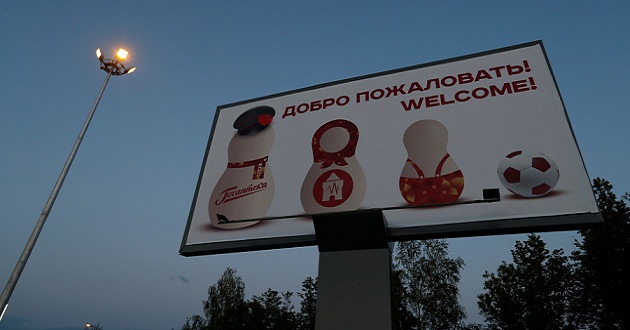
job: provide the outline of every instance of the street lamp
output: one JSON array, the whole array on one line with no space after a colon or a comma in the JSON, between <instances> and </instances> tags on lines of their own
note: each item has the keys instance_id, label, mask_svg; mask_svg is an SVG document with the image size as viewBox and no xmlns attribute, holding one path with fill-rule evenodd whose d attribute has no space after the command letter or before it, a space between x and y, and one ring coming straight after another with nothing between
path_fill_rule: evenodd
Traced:
<instances>
[{"instance_id":1,"label":"street lamp","mask_svg":"<svg viewBox=\"0 0 630 330\"><path fill-rule=\"evenodd\" d=\"M123 49L119 49L117 53L115 59L105 59L99 47L98 49L97 47L96 54L101 64L101 69L113 75L122 75L136 71L136 67L132 67L126 68L125 67L122 61L126 59L128 52Z\"/></svg>"},{"instance_id":2,"label":"street lamp","mask_svg":"<svg viewBox=\"0 0 630 330\"><path fill-rule=\"evenodd\" d=\"M67 174L89 125L104 91L111 76L114 75L118 76L134 72L137 67L126 67L123 63L127 56L128 52L123 49L118 50L115 59L106 59L99 48L95 51L100 63L100 69L106 71L107 75L94 103L82 128L66 162L57 180L32 233L6 285L0 297L0 321L8 306L8 301L14 289L39 235L56 199Z\"/></svg>"},{"instance_id":3,"label":"street lamp","mask_svg":"<svg viewBox=\"0 0 630 330\"><path fill-rule=\"evenodd\" d=\"M104 329L100 326L100 324L95 325L90 323L86 323L84 330L85 329L102 330Z\"/></svg>"}]
</instances>

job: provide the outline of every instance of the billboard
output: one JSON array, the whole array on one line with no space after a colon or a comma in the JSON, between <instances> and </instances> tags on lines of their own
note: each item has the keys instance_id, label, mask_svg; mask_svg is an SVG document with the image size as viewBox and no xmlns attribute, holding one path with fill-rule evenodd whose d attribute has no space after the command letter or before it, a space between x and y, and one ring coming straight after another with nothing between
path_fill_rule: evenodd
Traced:
<instances>
[{"instance_id":1,"label":"billboard","mask_svg":"<svg viewBox=\"0 0 630 330\"><path fill-rule=\"evenodd\" d=\"M496 50L349 79L221 106L217 108L180 251L181 255L197 255L317 244L311 215L360 210L383 209L390 241L420 237L471 235L568 228L601 221L585 168L542 44L537 41ZM483 199L483 189L499 188L501 201L492 203L473 203Z\"/></svg>"}]
</instances>

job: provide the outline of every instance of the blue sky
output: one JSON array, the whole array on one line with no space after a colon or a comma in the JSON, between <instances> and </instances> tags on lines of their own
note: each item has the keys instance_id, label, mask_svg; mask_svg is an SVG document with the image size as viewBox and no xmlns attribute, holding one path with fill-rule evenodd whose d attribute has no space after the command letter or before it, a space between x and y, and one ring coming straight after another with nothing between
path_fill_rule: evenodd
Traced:
<instances>
[{"instance_id":1,"label":"blue sky","mask_svg":"<svg viewBox=\"0 0 630 330\"><path fill-rule=\"evenodd\" d=\"M106 53L123 46L131 52L129 61L139 69L131 75L112 78L59 196L12 297L0 329L81 329L86 322L99 323L107 329L167 329L181 327L187 316L200 312L209 285L215 283L227 266L236 268L247 284L247 295L260 294L269 287L282 291L298 291L303 278L317 275L318 251L313 247L188 258L177 255L216 106L341 79L494 49L535 40L543 41L590 177L603 177L612 182L618 195L630 190L628 110L629 3L625 1L421 2L406 1L232 2L204 1L88 1L0 1L0 40L3 60L0 69L0 286L5 284L35 224L105 76L93 52L98 46ZM450 239L452 256L461 256L467 264L461 281L462 301L472 321L478 321L475 296L481 292L483 270L494 271L522 235ZM575 232L544 233L543 238L553 247L571 248Z\"/></svg>"}]
</instances>

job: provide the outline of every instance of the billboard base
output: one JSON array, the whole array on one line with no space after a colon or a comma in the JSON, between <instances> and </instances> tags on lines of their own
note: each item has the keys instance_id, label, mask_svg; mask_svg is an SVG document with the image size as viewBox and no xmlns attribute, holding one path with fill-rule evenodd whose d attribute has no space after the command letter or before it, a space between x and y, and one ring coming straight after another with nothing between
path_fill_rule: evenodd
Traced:
<instances>
[{"instance_id":1,"label":"billboard base","mask_svg":"<svg viewBox=\"0 0 630 330\"><path fill-rule=\"evenodd\" d=\"M381 211L363 211L342 215L322 215L313 217L320 253L319 259L318 290L315 326L315 330L334 329L358 329L391 330L392 326L390 273L391 275L391 253L387 239L386 225Z\"/></svg>"}]
</instances>

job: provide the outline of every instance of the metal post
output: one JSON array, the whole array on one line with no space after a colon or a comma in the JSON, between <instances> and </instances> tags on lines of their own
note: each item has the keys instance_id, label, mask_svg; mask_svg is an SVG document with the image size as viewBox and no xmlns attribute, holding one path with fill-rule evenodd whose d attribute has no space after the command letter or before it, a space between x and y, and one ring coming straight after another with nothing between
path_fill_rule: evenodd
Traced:
<instances>
[{"instance_id":1,"label":"metal post","mask_svg":"<svg viewBox=\"0 0 630 330\"><path fill-rule=\"evenodd\" d=\"M319 276L315 326L315 330L332 329L359 330L392 330L392 325L390 272L391 274L391 254L386 226L382 211L378 210L360 210L341 214L315 215L313 220L320 253L319 262Z\"/></svg>"},{"instance_id":2,"label":"metal post","mask_svg":"<svg viewBox=\"0 0 630 330\"><path fill-rule=\"evenodd\" d=\"M8 305L8 301L16 285L35 244L38 237L55 201L76 154L93 116L110 78L113 70L109 70L103 84L84 124L80 132L69 156L60 174L34 229L0 297L0 320Z\"/></svg>"}]
</instances>

